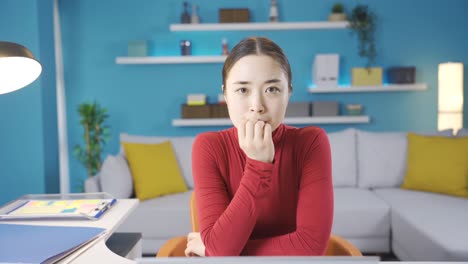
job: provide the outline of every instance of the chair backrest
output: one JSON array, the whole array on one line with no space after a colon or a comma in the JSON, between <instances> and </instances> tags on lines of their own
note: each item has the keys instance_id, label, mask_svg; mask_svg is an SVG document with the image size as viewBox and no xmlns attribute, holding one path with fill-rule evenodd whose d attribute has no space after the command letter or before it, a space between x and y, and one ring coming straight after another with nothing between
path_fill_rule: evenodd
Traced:
<instances>
[{"instance_id":1,"label":"chair backrest","mask_svg":"<svg viewBox=\"0 0 468 264\"><path fill-rule=\"evenodd\" d=\"M199 229L197 216L196 207L195 192L193 191L191 196L190 205L191 220L192 232L199 232Z\"/></svg>"},{"instance_id":2,"label":"chair backrest","mask_svg":"<svg viewBox=\"0 0 468 264\"><path fill-rule=\"evenodd\" d=\"M355 247L352 243L341 237L333 234L331 234L329 241L328 247L325 256L363 256L359 249ZM198 223L196 208L195 192L192 192L190 204L191 218L192 232L199 232L199 228Z\"/></svg>"},{"instance_id":3,"label":"chair backrest","mask_svg":"<svg viewBox=\"0 0 468 264\"><path fill-rule=\"evenodd\" d=\"M327 250L325 254L327 256L362 256L362 254L359 249L347 240L337 235L331 233Z\"/></svg>"}]
</instances>

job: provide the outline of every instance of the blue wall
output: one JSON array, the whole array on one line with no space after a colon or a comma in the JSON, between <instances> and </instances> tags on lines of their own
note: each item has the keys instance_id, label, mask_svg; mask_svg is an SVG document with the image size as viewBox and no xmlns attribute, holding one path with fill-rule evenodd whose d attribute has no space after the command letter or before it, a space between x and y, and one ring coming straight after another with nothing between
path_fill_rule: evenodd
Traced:
<instances>
[{"instance_id":1,"label":"blue wall","mask_svg":"<svg viewBox=\"0 0 468 264\"><path fill-rule=\"evenodd\" d=\"M56 121L55 98L55 74L53 68L54 63L53 56L53 44L50 40L51 25L46 24L52 19L51 12L42 10L43 5L52 4L50 0L41 0L41 7L37 6L38 1L22 0L3 0L0 6L0 40L19 43L29 48L42 65L43 71L40 78L25 88L11 93L0 95L0 204L28 193L58 192L58 178L56 153L57 153Z\"/></svg>"},{"instance_id":2,"label":"blue wall","mask_svg":"<svg viewBox=\"0 0 468 264\"><path fill-rule=\"evenodd\" d=\"M365 65L365 61L357 56L357 40L348 30L254 31L212 32L169 32L169 24L179 21L183 1L166 0L129 2L124 0L102 1L83 0L79 1L62 1L65 64L68 72L66 77L69 136L70 146L82 142L76 106L86 100L96 100L109 109L113 138L106 149L106 153L116 153L118 149L118 135L122 132L147 135L194 135L200 132L221 128L217 127L187 128L171 127L171 119L180 117L180 106L188 93L205 93L214 101L220 90L222 64L166 65L115 65L115 57L127 55L127 41L135 39L146 39L151 41L150 55L179 55L179 40L188 39L193 42L193 54L219 54L221 50L221 38L226 37L231 47L245 36L260 35L269 37L283 47L292 64L294 92L291 101L328 100L337 100L343 103L363 103L366 113L372 117L372 124L354 125L359 128L377 131L429 131L437 129L437 66L440 62L458 60L468 65L468 34L462 25L468 25L468 19L464 13L468 5L464 0L425 0L359 1L370 6L379 16L377 39L378 53L377 65L385 67L396 65L413 65L417 67L417 82L429 83L429 91L421 92L351 94L329 94L317 95L307 93L307 88L311 83L311 65L315 54L333 52L342 55L340 83L350 83L350 67ZM308 1L304 0L279 0L282 21L300 21L325 20L335 0ZM203 22L217 22L217 9L223 7L247 7L251 10L254 22L266 21L268 14L268 0L240 1L225 0L219 1L199 0L190 2L199 4L199 14ZM71 162L71 174L75 180L87 174L73 156ZM325 130L332 131L342 129L350 125L325 125ZM349 11L358 1L344 1Z\"/></svg>"},{"instance_id":3,"label":"blue wall","mask_svg":"<svg viewBox=\"0 0 468 264\"><path fill-rule=\"evenodd\" d=\"M182 0L151 0L129 1L125 0L104 1L82 0L60 2L61 22L63 38L68 127L70 149L77 144L82 144L82 130L76 108L79 103L96 100L109 110L112 138L104 153L111 154L118 152L118 135L122 132L145 135L194 135L203 131L221 129L217 127L189 128L171 127L171 120L180 117L180 106L188 93L206 93L213 102L220 91L222 64L138 65L117 65L114 58L127 55L127 41L137 39L148 39L151 43L150 55L179 55L179 40L188 39L193 42L193 55L212 55L221 53L221 38L226 37L231 47L247 35L259 35L269 37L283 47L292 64L294 92L291 101L337 100L343 103L363 103L366 113L372 117L372 123L352 126L362 129L377 131L430 131L436 129L437 95L437 64L447 61L462 61L468 68L468 33L464 27L468 24L468 17L464 14L468 7L468 2L463 0L394 0L390 1L352 0L343 1L348 11L357 3L369 4L379 17L377 36L378 57L376 64L383 67L398 65L413 65L417 67L417 82L428 83L429 89L423 92L346 94L311 94L306 91L311 82L311 65L315 54L332 52L341 54L340 79L341 84L350 83L350 68L365 65L365 60L357 56L357 40L348 30L252 31L212 32L169 32L169 24L178 22L182 8ZM0 118L9 120L9 132L1 131L2 145L20 147L19 154L10 158L14 161L32 159L36 167L17 168L10 164L1 172L11 175L18 174L21 180L9 184L25 185L31 171L44 170L45 158L50 155L42 149L44 144L52 144L43 135L26 139L35 142L30 144L14 130L20 128L27 136L54 125L43 120L45 113L43 96L53 104L52 93L45 96L35 85L10 95L0 96L0 110L18 109L17 105L28 106L26 114L14 113ZM32 45L33 52L39 51L40 36L21 39L25 34L19 33L24 25L28 31L37 30L36 21L39 8L27 0L11 1L1 7L1 24L18 20L17 27L0 31L2 37L11 35ZM304 21L325 20L335 0L278 0L281 21ZM268 1L262 0L239 1L227 0L199 0L189 2L198 4L202 22L217 22L217 9L224 7L249 7L254 22L265 22L268 15ZM86 171L70 152L71 185L74 189L86 175ZM351 125L323 125L327 131L341 130ZM0 150L1 164L10 155L6 150ZM26 11L30 12L27 23L15 17L24 17ZM468 123L468 111L465 103L465 128ZM35 153L25 150L36 144ZM465 68L465 80L468 80L468 70ZM36 182L44 184L44 177ZM12 139L4 142L7 135ZM21 193L30 191L22 188ZM467 84L464 93L468 94ZM32 126L29 130L23 126Z\"/></svg>"}]
</instances>

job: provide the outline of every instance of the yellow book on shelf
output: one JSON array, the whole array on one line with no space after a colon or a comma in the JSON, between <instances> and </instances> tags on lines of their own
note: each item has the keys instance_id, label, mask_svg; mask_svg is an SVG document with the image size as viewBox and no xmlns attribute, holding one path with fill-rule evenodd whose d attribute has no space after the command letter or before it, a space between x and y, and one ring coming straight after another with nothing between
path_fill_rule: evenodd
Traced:
<instances>
[{"instance_id":1,"label":"yellow book on shelf","mask_svg":"<svg viewBox=\"0 0 468 264\"><path fill-rule=\"evenodd\" d=\"M189 101L188 100L187 105L192 106L206 105L206 102L204 101Z\"/></svg>"}]
</instances>

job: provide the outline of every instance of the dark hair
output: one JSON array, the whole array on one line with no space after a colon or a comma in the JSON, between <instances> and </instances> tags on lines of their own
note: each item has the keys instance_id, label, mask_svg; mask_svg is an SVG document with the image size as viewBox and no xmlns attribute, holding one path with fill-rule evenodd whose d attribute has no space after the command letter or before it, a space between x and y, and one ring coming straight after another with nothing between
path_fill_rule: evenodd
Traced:
<instances>
[{"instance_id":1,"label":"dark hair","mask_svg":"<svg viewBox=\"0 0 468 264\"><path fill-rule=\"evenodd\" d=\"M227 75L235 63L242 58L249 55L266 55L270 57L280 64L281 68L287 76L288 82L288 86L290 93L292 90L292 75L290 65L288 60L282 49L275 43L271 40L267 38L261 37L249 37L240 41L231 51L224 63L222 72L223 84L223 92L225 92Z\"/></svg>"}]
</instances>

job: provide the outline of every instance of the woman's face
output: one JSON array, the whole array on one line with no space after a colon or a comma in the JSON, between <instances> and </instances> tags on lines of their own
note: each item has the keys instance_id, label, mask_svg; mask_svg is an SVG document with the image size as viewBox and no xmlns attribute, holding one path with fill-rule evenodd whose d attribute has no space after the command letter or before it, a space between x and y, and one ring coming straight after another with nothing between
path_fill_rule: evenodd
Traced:
<instances>
[{"instance_id":1,"label":"woman's face","mask_svg":"<svg viewBox=\"0 0 468 264\"><path fill-rule=\"evenodd\" d=\"M275 60L268 56L264 55L249 55L242 58L235 63L229 72L226 81L225 94L225 98L228 108L230 118L236 128L238 128L242 121L246 119L255 122L259 120L269 123L274 131L280 125L284 118L290 95L287 78L281 67Z\"/></svg>"}]
</instances>

